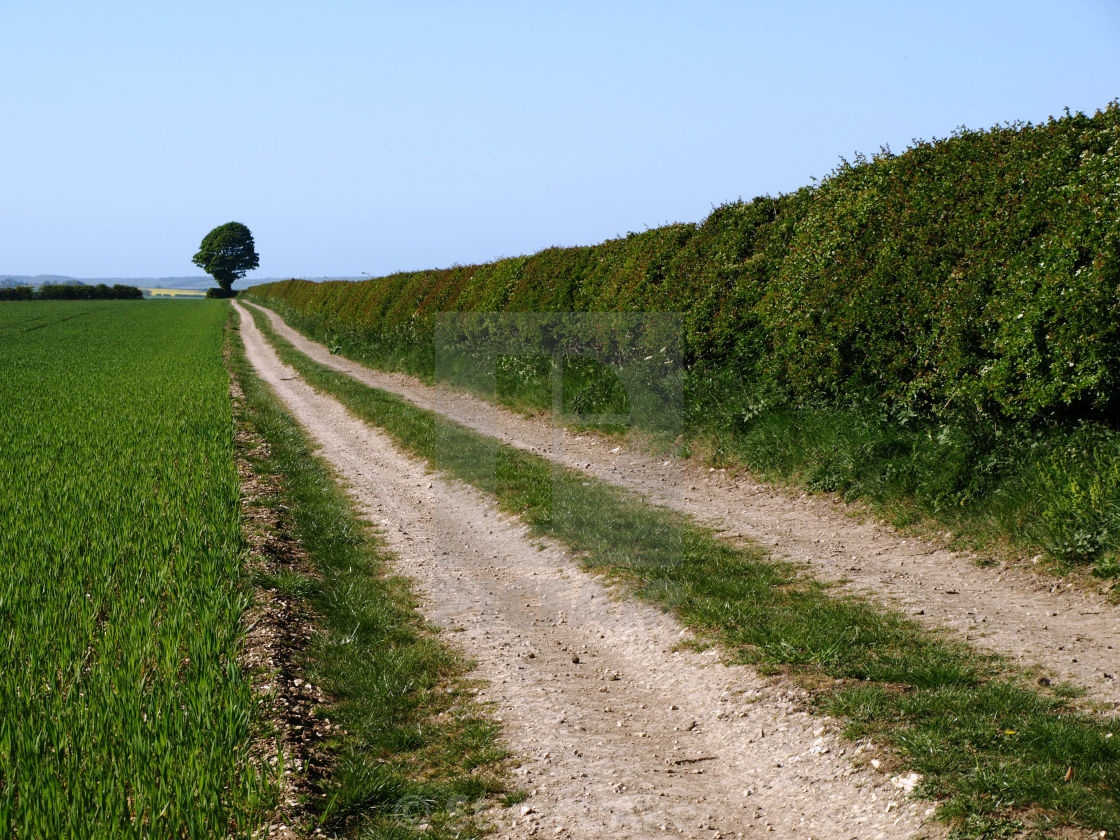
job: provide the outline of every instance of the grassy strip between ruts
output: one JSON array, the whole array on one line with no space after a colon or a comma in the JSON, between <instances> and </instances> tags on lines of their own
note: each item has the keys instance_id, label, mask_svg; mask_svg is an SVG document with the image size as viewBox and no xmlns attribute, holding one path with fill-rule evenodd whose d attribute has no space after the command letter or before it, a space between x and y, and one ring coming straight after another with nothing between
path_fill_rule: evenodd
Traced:
<instances>
[{"instance_id":1,"label":"grassy strip between ruts","mask_svg":"<svg viewBox=\"0 0 1120 840\"><path fill-rule=\"evenodd\" d=\"M501 776L504 753L497 741L497 727L474 701L465 663L440 641L419 616L408 581L387 572L388 553L359 518L300 428L251 369L238 336L234 334L233 369L243 388L251 422L270 447L270 457L254 468L279 476L282 498L273 501L287 506L301 545L318 574L311 576L288 571L260 583L307 602L322 619L321 629L306 656L307 675L333 698L325 710L340 732L331 744L335 769L329 778L318 781L320 800L310 805L319 824L348 836L391 838L472 838L485 833L477 812L506 792Z\"/></svg>"},{"instance_id":2,"label":"grassy strip between ruts","mask_svg":"<svg viewBox=\"0 0 1120 840\"><path fill-rule=\"evenodd\" d=\"M400 443L442 471L495 495L503 508L521 516L536 532L561 540L580 554L586 566L621 581L641 596L673 610L685 623L722 641L740 660L779 672L813 689L817 709L846 719L850 735L873 737L891 745L901 765L924 775L920 793L940 801L939 813L960 837L998 837L1021 831L1044 834L1068 825L1120 835L1120 739L1112 737L1120 722L1077 713L1058 693L1036 690L1025 677L1009 674L1001 661L923 630L904 617L856 599L833 595L789 566L767 559L761 552L735 549L682 515L653 507L636 496L555 466L543 458L508 447L313 362L274 333L262 312L254 310L254 320L280 353L310 384L335 396L358 416L385 429Z\"/></svg>"}]
</instances>

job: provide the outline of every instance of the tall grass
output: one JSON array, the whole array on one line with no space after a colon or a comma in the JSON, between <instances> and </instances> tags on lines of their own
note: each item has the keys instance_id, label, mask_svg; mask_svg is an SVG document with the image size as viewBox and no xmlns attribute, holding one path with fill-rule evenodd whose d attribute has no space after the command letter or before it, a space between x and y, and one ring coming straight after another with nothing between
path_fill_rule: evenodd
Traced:
<instances>
[{"instance_id":1,"label":"tall grass","mask_svg":"<svg viewBox=\"0 0 1120 840\"><path fill-rule=\"evenodd\" d=\"M1055 568L1089 564L1100 577L1117 577L1120 540L1120 435L1099 424L1085 423L1070 428L1010 429L902 421L866 403L847 408L773 408L747 420L704 429L712 460L722 465L740 463L767 478L796 482L814 490L835 492L848 499L863 499L897 527L920 521L941 523L970 544L990 548L996 543L1021 552L1043 553L1056 562Z\"/></svg>"}]
</instances>

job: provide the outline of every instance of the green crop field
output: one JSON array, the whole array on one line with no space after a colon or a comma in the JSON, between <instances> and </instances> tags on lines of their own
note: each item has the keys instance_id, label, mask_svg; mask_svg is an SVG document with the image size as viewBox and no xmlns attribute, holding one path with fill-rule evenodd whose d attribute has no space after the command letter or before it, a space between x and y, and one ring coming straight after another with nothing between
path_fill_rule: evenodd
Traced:
<instances>
[{"instance_id":1,"label":"green crop field","mask_svg":"<svg viewBox=\"0 0 1120 840\"><path fill-rule=\"evenodd\" d=\"M255 770L248 753L254 718L253 695L235 660L247 595L241 582L238 477L234 461L229 381L222 359L225 303L44 302L6 303L0 310L0 542L0 834L25 837L204 837L249 835L268 788L267 776Z\"/></svg>"}]
</instances>

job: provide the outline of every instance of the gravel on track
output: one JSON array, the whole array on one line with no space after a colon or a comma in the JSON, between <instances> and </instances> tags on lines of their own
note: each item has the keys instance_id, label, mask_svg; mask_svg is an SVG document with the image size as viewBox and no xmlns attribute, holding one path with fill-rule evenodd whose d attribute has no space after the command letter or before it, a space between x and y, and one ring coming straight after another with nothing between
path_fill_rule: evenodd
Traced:
<instances>
[{"instance_id":1,"label":"gravel on track","mask_svg":"<svg viewBox=\"0 0 1120 840\"><path fill-rule=\"evenodd\" d=\"M359 508L381 531L398 560L398 571L413 579L421 596L423 614L444 631L444 638L473 660L485 686L479 693L502 723L503 738L514 756L514 780L529 796L514 807L490 812L501 838L662 838L774 837L831 840L941 836L941 828L927 823L933 804L904 793L914 780L880 771L874 746L840 740L837 721L803 712L803 698L744 666L724 664L717 647L701 653L681 645L692 637L671 616L619 593L585 571L562 545L530 535L524 523L499 511L492 500L469 487L430 472L421 461L398 450L383 431L365 425L331 397L315 392L278 358L240 306L243 343L250 362L320 447L318 453L334 467Z\"/></svg>"}]
</instances>

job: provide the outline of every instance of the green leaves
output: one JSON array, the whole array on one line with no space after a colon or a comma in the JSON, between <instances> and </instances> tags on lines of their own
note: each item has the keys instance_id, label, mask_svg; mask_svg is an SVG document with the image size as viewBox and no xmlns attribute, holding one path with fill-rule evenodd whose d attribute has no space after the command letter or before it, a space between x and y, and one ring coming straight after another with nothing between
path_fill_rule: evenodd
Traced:
<instances>
[{"instance_id":1,"label":"green leaves","mask_svg":"<svg viewBox=\"0 0 1120 840\"><path fill-rule=\"evenodd\" d=\"M223 290L229 291L234 281L243 277L245 273L259 266L259 258L256 252L252 234L246 226L237 222L230 222L212 229L202 240L199 251L192 257L192 262L214 277Z\"/></svg>"},{"instance_id":2,"label":"green leaves","mask_svg":"<svg viewBox=\"0 0 1120 840\"><path fill-rule=\"evenodd\" d=\"M907 403L926 417L943 423L980 415L990 423L1032 423L1108 417L1114 409L1118 349L1117 242L1120 235L1117 188L1120 178L1120 111L1115 104L1093 117L1078 115L1040 125L1003 126L982 132L961 132L937 143L921 143L902 156L842 168L815 191L760 308L773 341L772 376L783 380L792 399L842 395L856 384L871 388L882 400Z\"/></svg>"}]
</instances>

